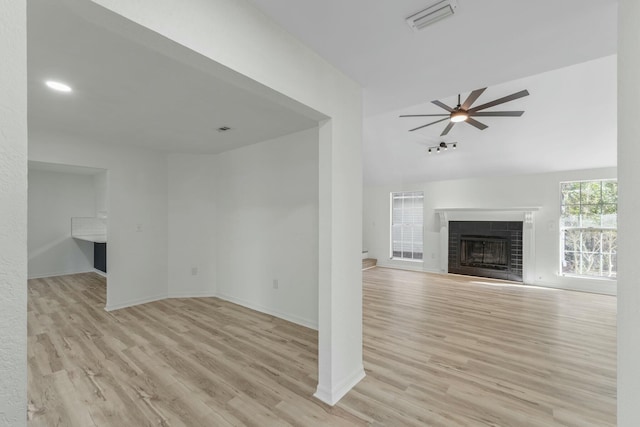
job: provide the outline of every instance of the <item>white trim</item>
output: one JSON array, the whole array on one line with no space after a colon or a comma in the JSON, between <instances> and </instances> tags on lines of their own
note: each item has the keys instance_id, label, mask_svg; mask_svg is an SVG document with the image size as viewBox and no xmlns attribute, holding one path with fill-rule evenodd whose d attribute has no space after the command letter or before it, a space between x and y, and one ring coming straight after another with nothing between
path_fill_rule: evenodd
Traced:
<instances>
[{"instance_id":1,"label":"white trim","mask_svg":"<svg viewBox=\"0 0 640 427\"><path fill-rule=\"evenodd\" d=\"M438 208L434 209L436 213L459 212L533 212L538 211L542 208L534 205L533 207L514 207L492 208Z\"/></svg>"},{"instance_id":2,"label":"white trim","mask_svg":"<svg viewBox=\"0 0 640 427\"><path fill-rule=\"evenodd\" d=\"M285 320L311 329L318 330L318 325L317 321L313 321L293 315L280 312L276 310L259 305L248 301L224 294L217 293L216 297L229 302L260 312Z\"/></svg>"},{"instance_id":3,"label":"white trim","mask_svg":"<svg viewBox=\"0 0 640 427\"><path fill-rule=\"evenodd\" d=\"M105 311L112 311L139 305L157 301L167 299L167 295L165 294L156 296L143 298L121 302L121 303L112 304L105 306Z\"/></svg>"},{"instance_id":4,"label":"white trim","mask_svg":"<svg viewBox=\"0 0 640 427\"><path fill-rule=\"evenodd\" d=\"M576 279L582 282L578 283L569 282L562 284L537 280L530 284L534 286L550 288L562 290L600 294L604 295L617 296L617 280L594 280L591 286L584 286L588 283L581 281L582 279Z\"/></svg>"},{"instance_id":5,"label":"white trim","mask_svg":"<svg viewBox=\"0 0 640 427\"><path fill-rule=\"evenodd\" d=\"M107 273L106 273L102 271L97 269L93 269L93 271L92 272L97 274L105 278L108 278Z\"/></svg>"},{"instance_id":6,"label":"white trim","mask_svg":"<svg viewBox=\"0 0 640 427\"><path fill-rule=\"evenodd\" d=\"M395 260L396 262L379 261L377 264L378 267L397 269L404 270L421 272L425 270L422 265L423 263ZM394 260L389 260L392 261Z\"/></svg>"},{"instance_id":7,"label":"white trim","mask_svg":"<svg viewBox=\"0 0 640 427\"><path fill-rule=\"evenodd\" d=\"M178 292L172 292L167 295L167 299L173 299L196 298L214 298L219 296L215 292L207 291L200 291L198 292L190 292L192 293L186 292L182 293Z\"/></svg>"},{"instance_id":8,"label":"white trim","mask_svg":"<svg viewBox=\"0 0 640 427\"><path fill-rule=\"evenodd\" d=\"M314 397L329 405L333 406L366 376L363 366L360 366L355 372L348 376L335 387L333 387L333 390L328 390L319 384L315 393L314 392Z\"/></svg>"}]
</instances>

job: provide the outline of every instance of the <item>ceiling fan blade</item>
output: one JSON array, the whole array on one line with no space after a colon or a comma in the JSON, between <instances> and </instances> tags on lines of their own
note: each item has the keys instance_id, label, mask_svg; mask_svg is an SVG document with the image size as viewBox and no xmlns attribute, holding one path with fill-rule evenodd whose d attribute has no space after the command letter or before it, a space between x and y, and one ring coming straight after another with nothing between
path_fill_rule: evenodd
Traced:
<instances>
[{"instance_id":1,"label":"ceiling fan blade","mask_svg":"<svg viewBox=\"0 0 640 427\"><path fill-rule=\"evenodd\" d=\"M484 88L478 89L471 92L467 98L461 106L462 109L467 110L471 107L471 106L478 98L487 88L486 87Z\"/></svg>"},{"instance_id":2,"label":"ceiling fan blade","mask_svg":"<svg viewBox=\"0 0 640 427\"><path fill-rule=\"evenodd\" d=\"M430 101L434 104L444 109L449 112L453 112L455 110L440 101L436 100L433 101Z\"/></svg>"},{"instance_id":3,"label":"ceiling fan blade","mask_svg":"<svg viewBox=\"0 0 640 427\"><path fill-rule=\"evenodd\" d=\"M483 109L489 108L494 106L521 98L530 94L527 90L522 90L522 91L503 97L482 105L473 108L468 111L473 112L479 111Z\"/></svg>"},{"instance_id":4,"label":"ceiling fan blade","mask_svg":"<svg viewBox=\"0 0 640 427\"><path fill-rule=\"evenodd\" d=\"M409 130L410 132L413 131L429 126L449 119L448 117L445 118L440 120L434 121L436 122L429 123L425 125L414 128Z\"/></svg>"},{"instance_id":5,"label":"ceiling fan blade","mask_svg":"<svg viewBox=\"0 0 640 427\"><path fill-rule=\"evenodd\" d=\"M441 134L440 136L444 136L448 134L449 132L453 127L456 123L454 122L450 122L445 128Z\"/></svg>"},{"instance_id":6,"label":"ceiling fan blade","mask_svg":"<svg viewBox=\"0 0 640 427\"><path fill-rule=\"evenodd\" d=\"M478 117L519 117L523 115L524 111L492 111L490 112L468 112L469 116Z\"/></svg>"},{"instance_id":7,"label":"ceiling fan blade","mask_svg":"<svg viewBox=\"0 0 640 427\"><path fill-rule=\"evenodd\" d=\"M483 130L487 128L488 126L470 117L465 122L481 130Z\"/></svg>"},{"instance_id":8,"label":"ceiling fan blade","mask_svg":"<svg viewBox=\"0 0 640 427\"><path fill-rule=\"evenodd\" d=\"M408 117L439 117L450 116L450 114L424 114L420 115L402 115L398 116L401 118Z\"/></svg>"}]
</instances>

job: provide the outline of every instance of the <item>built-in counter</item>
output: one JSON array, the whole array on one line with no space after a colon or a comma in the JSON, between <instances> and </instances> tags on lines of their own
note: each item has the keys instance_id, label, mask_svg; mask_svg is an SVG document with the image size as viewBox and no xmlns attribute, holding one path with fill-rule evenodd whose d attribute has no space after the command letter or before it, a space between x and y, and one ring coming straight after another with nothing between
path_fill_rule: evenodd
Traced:
<instances>
[{"instance_id":1,"label":"built-in counter","mask_svg":"<svg viewBox=\"0 0 640 427\"><path fill-rule=\"evenodd\" d=\"M107 239L106 234L96 234L92 235L72 235L72 237L78 240L89 241L89 242L98 243L106 243Z\"/></svg>"}]
</instances>

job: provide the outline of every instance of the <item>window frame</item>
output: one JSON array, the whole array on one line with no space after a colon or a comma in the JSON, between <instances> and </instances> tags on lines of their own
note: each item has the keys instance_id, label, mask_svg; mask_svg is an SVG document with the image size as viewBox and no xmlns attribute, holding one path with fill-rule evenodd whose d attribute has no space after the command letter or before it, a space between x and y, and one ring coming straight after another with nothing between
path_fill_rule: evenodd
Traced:
<instances>
[{"instance_id":1,"label":"window frame","mask_svg":"<svg viewBox=\"0 0 640 427\"><path fill-rule=\"evenodd\" d=\"M389 236L390 240L389 251L389 257L393 260L413 262L424 262L424 191L396 191L390 193L390 217ZM400 240L401 244L401 249L403 244L408 243L411 247L411 257L407 257L401 256L406 252L402 250L398 251L402 254L399 256L394 255L394 224L394 210L394 200L398 197L411 197L408 195L418 195L421 202L420 210L421 212L419 226L419 241L413 238L410 241ZM403 223L402 227L414 227L415 229L417 223ZM420 252L413 250L417 244L421 250ZM417 253L421 256L418 258L414 257ZM414 234L412 230L412 237L414 237Z\"/></svg>"},{"instance_id":2,"label":"window frame","mask_svg":"<svg viewBox=\"0 0 640 427\"><path fill-rule=\"evenodd\" d=\"M560 205L558 238L559 236L559 276L601 280L617 280L617 238L618 190L616 178L563 181L559 183L559 191ZM588 270L586 272L582 270L585 257L598 257L599 274L594 274ZM567 250L567 230L575 230L579 238L579 250ZM567 253L576 255L579 263L579 271L565 272L565 268L567 261ZM563 190L566 184L573 185L579 184L578 202L568 203L565 200L570 198L570 193ZM585 183L589 184L598 183L600 188L597 200L593 198L593 194L583 193L583 187ZM615 183L614 203L605 198L605 183L611 183ZM597 251L586 250L585 238L599 240ZM606 240L609 244L608 251L603 248ZM593 218L598 218L598 224L593 223ZM569 223L578 221L576 225L566 225ZM568 210L573 210L573 215L567 214ZM600 212L594 213L593 208L597 208ZM605 257L609 257L606 261L607 268L605 268ZM611 217L613 210L616 217Z\"/></svg>"}]
</instances>

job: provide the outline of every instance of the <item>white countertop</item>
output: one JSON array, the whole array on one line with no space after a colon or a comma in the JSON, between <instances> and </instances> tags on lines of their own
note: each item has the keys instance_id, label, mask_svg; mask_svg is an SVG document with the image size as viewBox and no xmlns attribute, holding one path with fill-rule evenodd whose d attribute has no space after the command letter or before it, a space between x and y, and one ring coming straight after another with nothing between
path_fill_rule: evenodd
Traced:
<instances>
[{"instance_id":1,"label":"white countertop","mask_svg":"<svg viewBox=\"0 0 640 427\"><path fill-rule=\"evenodd\" d=\"M105 243L107 242L107 238L106 234L90 234L92 235L86 234L88 235L73 235L72 237L79 240L87 241L95 243Z\"/></svg>"}]
</instances>

